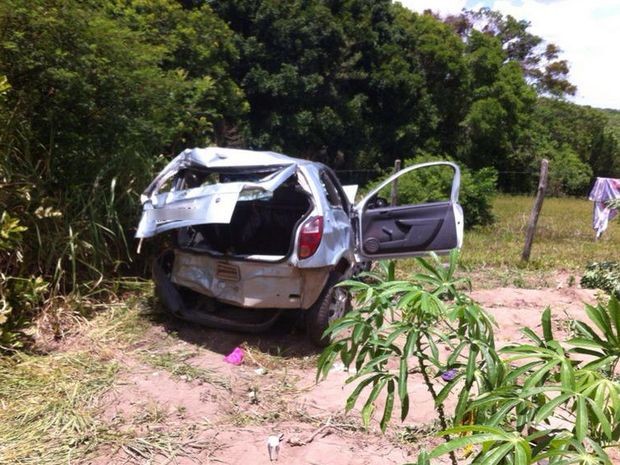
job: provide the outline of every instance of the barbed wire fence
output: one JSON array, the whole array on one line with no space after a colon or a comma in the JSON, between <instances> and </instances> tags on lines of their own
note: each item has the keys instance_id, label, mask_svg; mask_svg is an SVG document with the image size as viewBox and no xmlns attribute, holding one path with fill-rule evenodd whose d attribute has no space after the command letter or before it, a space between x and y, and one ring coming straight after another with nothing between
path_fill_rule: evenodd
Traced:
<instances>
[{"instance_id":1,"label":"barbed wire fence","mask_svg":"<svg viewBox=\"0 0 620 465\"><path fill-rule=\"evenodd\" d=\"M373 169L346 169L334 170L343 185L352 184L356 184L362 187L381 178L385 178L393 172L393 168L389 168L381 169L375 168ZM521 176L526 175L531 176L531 182L532 184L531 191L534 191L540 175L539 171L533 169L520 171L514 170L502 171L498 171L498 183L500 186L510 184L511 177L516 176ZM504 188L500 190L506 191Z\"/></svg>"}]
</instances>

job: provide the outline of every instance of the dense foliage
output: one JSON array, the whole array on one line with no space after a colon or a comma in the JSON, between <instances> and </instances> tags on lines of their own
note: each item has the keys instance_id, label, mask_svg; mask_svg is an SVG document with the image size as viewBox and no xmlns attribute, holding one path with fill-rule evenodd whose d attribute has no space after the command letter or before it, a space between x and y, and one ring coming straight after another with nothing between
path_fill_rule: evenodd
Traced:
<instances>
[{"instance_id":1,"label":"dense foliage","mask_svg":"<svg viewBox=\"0 0 620 465\"><path fill-rule=\"evenodd\" d=\"M82 2L61 0L9 1L0 3L0 78L0 204L2 208L0 263L1 326L7 331L3 343L12 347L8 334L25 324L40 310L43 299L50 306L56 297L70 292L78 294L91 293L101 282L132 266L131 228L137 219L137 198L157 165L166 160L161 155L191 145L204 145L214 141L216 128L248 111L241 89L230 77L227 67L238 57L230 29L206 6L188 11L175 2Z\"/></svg>"},{"instance_id":2,"label":"dense foliage","mask_svg":"<svg viewBox=\"0 0 620 465\"><path fill-rule=\"evenodd\" d=\"M352 374L346 382L356 385L345 405L349 411L366 392L361 414L364 423L369 424L380 395L385 394L380 424L382 431L388 427L398 398L401 421L407 419L411 402L407 381L413 370L419 370L433 399L446 442L430 452L418 455L417 465L428 465L433 458L450 453L452 463L532 465L544 460L551 465L572 463L612 465L605 449L616 447L620 436L620 384L615 377L620 358L620 302L614 297L596 306L585 306L590 322L570 321L572 337L565 341L555 338L549 307L543 311L541 321L542 335L527 327L522 330L526 341L498 348L494 335L494 320L480 306L460 290L467 281L454 277L459 254L453 253L447 265L436 257L432 260L417 259L421 271L407 280L396 280L394 263L385 263L375 272L365 273L362 280L345 283L358 301L354 310L333 324L326 332L339 336L320 356L318 377L327 375L335 359L339 357ZM448 397L457 401L452 415L443 407ZM466 459L457 463L455 451L463 451Z\"/></svg>"},{"instance_id":3,"label":"dense foliage","mask_svg":"<svg viewBox=\"0 0 620 465\"><path fill-rule=\"evenodd\" d=\"M468 221L483 222L491 218L479 194L490 189L491 169L498 172L498 185L506 191L531 191L541 156L550 157L554 194L584 194L593 175L620 176L616 114L577 106L556 99L574 92L558 47L528 32L529 23L486 10L443 19L428 13L418 14L388 0L223 0L219 1L135 0L6 0L0 3L0 197L3 236L13 241L0 251L2 306L30 313L39 301L20 289L28 282L46 297L71 292L90 291L104 279L122 271L140 272L142 263L132 255L131 234L137 218L137 196L161 163L185 147L214 144L274 150L322 161L337 169L387 169L396 158L409 159L422 152L448 156L473 170L471 186L482 184L473 199Z\"/></svg>"}]
</instances>

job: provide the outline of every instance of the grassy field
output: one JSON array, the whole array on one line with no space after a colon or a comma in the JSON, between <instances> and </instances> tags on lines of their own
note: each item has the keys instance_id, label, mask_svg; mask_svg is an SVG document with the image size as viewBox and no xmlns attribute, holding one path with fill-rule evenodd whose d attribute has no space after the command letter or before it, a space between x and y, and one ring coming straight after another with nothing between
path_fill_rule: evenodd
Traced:
<instances>
[{"instance_id":1,"label":"grassy field","mask_svg":"<svg viewBox=\"0 0 620 465\"><path fill-rule=\"evenodd\" d=\"M525 230L533 202L533 197L500 195L494 200L493 207L496 218L495 224L465 233L462 257L462 264L467 269L519 267L531 270L563 270L579 272L591 261L620 259L620 223L616 218L602 237L596 242L592 224L593 203L586 200L574 198L551 198L545 199L540 217L529 263L523 264L520 259L525 237Z\"/></svg>"}]
</instances>

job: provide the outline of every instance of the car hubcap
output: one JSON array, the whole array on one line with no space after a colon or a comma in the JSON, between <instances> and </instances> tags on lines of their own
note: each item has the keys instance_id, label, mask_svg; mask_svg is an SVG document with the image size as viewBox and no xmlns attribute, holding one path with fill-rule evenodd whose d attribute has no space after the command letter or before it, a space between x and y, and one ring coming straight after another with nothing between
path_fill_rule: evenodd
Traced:
<instances>
[{"instance_id":1,"label":"car hubcap","mask_svg":"<svg viewBox=\"0 0 620 465\"><path fill-rule=\"evenodd\" d=\"M347 291L342 288L333 288L330 304L329 315L329 322L341 318L346 313L347 303L348 298Z\"/></svg>"}]
</instances>

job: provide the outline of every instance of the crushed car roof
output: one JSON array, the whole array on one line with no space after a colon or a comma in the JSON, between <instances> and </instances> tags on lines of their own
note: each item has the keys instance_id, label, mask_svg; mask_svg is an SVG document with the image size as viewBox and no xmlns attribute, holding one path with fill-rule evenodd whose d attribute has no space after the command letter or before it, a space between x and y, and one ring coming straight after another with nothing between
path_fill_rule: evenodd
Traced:
<instances>
[{"instance_id":1,"label":"crushed car roof","mask_svg":"<svg viewBox=\"0 0 620 465\"><path fill-rule=\"evenodd\" d=\"M277 153L214 147L186 149L171 161L157 176L142 194L143 213L136 234L136 238L146 238L167 230L199 224L220 223L229 223L238 200L251 200L269 195L295 173L298 165L312 163L306 160L298 159ZM196 166L213 169L272 167L266 175L254 182L246 181L219 183L178 190L174 189L160 194L160 189L182 169Z\"/></svg>"},{"instance_id":2,"label":"crushed car roof","mask_svg":"<svg viewBox=\"0 0 620 465\"><path fill-rule=\"evenodd\" d=\"M209 147L207 148L196 148L184 150L177 158L182 158L188 161L210 168L246 167L255 166L274 166L292 164L303 164L312 163L306 160L291 157L279 153L268 151L258 151L216 147Z\"/></svg>"}]
</instances>

